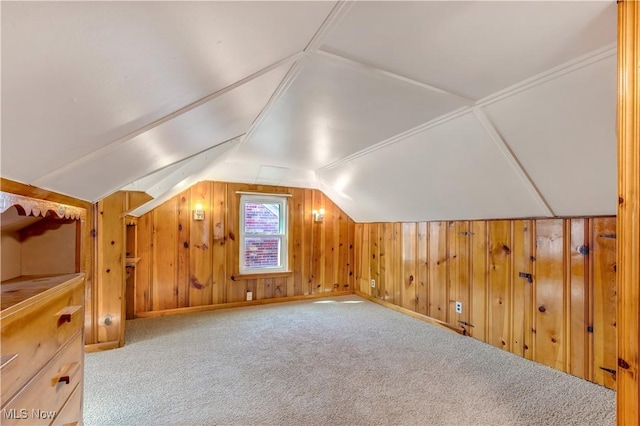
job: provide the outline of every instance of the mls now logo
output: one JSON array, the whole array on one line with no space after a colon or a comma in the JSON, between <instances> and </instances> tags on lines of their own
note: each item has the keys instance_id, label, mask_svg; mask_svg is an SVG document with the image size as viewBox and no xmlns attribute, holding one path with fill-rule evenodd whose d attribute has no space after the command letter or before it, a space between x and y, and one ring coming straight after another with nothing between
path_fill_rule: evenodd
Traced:
<instances>
[{"instance_id":1,"label":"mls now logo","mask_svg":"<svg viewBox=\"0 0 640 426\"><path fill-rule=\"evenodd\" d=\"M38 409L33 409L30 414L28 409L2 409L2 418L8 420L21 420L28 419L51 420L55 418L57 412L53 411L46 411Z\"/></svg>"}]
</instances>

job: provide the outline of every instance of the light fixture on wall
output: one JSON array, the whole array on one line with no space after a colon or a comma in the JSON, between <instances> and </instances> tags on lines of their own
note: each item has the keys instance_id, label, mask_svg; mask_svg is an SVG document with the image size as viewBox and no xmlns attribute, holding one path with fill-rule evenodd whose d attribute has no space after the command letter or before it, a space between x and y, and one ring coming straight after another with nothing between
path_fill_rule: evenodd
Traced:
<instances>
[{"instance_id":1,"label":"light fixture on wall","mask_svg":"<svg viewBox=\"0 0 640 426\"><path fill-rule=\"evenodd\" d=\"M324 222L323 221L325 213L325 210L326 209L322 208L318 210L313 210L314 221L318 223Z\"/></svg>"},{"instance_id":2,"label":"light fixture on wall","mask_svg":"<svg viewBox=\"0 0 640 426\"><path fill-rule=\"evenodd\" d=\"M205 213L202 204L199 203L195 205L195 209L193 211L193 220L198 221L203 221L205 218Z\"/></svg>"}]
</instances>

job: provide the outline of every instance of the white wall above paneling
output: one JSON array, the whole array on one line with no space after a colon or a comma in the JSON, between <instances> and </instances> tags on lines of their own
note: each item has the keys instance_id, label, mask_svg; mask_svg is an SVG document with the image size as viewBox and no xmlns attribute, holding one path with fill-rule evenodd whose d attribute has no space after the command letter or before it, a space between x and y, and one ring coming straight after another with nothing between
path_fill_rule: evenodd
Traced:
<instances>
[{"instance_id":1,"label":"white wall above paneling","mask_svg":"<svg viewBox=\"0 0 640 426\"><path fill-rule=\"evenodd\" d=\"M269 111L264 119L236 153L235 160L295 168L317 169L408 129L465 105L462 100L399 80L342 63L333 62L321 56L313 56L306 59L298 76L287 91Z\"/></svg>"},{"instance_id":2,"label":"white wall above paneling","mask_svg":"<svg viewBox=\"0 0 640 426\"><path fill-rule=\"evenodd\" d=\"M2 125L3 154L11 159L2 163L3 175L28 183L108 143L132 132L203 97L215 92L303 49L334 6L333 2L12 2L2 4Z\"/></svg>"},{"instance_id":3,"label":"white wall above paneling","mask_svg":"<svg viewBox=\"0 0 640 426\"><path fill-rule=\"evenodd\" d=\"M545 216L546 212L541 207L513 166L471 112L401 141L367 153L344 164L318 172L319 186L356 221L412 221Z\"/></svg>"},{"instance_id":4,"label":"white wall above paneling","mask_svg":"<svg viewBox=\"0 0 640 426\"><path fill-rule=\"evenodd\" d=\"M554 211L558 215L607 215L616 213L617 203L616 152L616 57L613 55L527 90L505 98L484 107L491 120L496 126Z\"/></svg>"},{"instance_id":5,"label":"white wall above paneling","mask_svg":"<svg viewBox=\"0 0 640 426\"><path fill-rule=\"evenodd\" d=\"M574 2L554 1L452 1L423 1L419 2L402 2L401 6L396 2L357 2L328 39L322 48L471 98L478 99L595 49L616 41L616 3L611 1Z\"/></svg>"}]
</instances>

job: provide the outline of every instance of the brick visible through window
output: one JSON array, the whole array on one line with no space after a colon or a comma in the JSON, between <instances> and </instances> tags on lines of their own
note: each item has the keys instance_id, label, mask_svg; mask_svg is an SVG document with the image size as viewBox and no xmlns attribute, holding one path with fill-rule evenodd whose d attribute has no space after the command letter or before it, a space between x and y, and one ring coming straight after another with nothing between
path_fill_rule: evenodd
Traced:
<instances>
[{"instance_id":1,"label":"brick visible through window","mask_svg":"<svg viewBox=\"0 0 640 426\"><path fill-rule=\"evenodd\" d=\"M286 197L251 195L242 195L240 205L240 219L241 239L240 272L258 272L281 271L286 269Z\"/></svg>"}]
</instances>

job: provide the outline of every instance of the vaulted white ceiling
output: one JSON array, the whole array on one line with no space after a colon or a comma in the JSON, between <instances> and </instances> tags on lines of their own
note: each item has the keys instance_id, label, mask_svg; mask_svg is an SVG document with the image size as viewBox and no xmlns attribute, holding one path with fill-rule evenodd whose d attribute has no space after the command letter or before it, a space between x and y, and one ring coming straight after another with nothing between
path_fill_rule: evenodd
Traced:
<instances>
[{"instance_id":1,"label":"vaulted white ceiling","mask_svg":"<svg viewBox=\"0 0 640 426\"><path fill-rule=\"evenodd\" d=\"M146 191L156 199L135 211L139 215L201 179L321 188L356 221L399 221L615 214L616 206L616 6L614 1L523 2L519 1L421 2L276 2L2 2L2 132L0 174L4 177L94 202L120 188Z\"/></svg>"}]
</instances>

